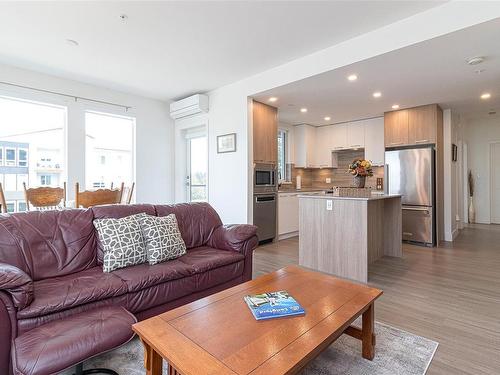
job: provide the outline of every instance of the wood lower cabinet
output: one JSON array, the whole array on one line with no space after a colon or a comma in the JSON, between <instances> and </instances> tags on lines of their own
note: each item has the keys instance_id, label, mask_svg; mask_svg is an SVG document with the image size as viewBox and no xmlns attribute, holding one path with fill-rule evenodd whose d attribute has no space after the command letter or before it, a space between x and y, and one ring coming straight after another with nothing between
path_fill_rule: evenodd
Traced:
<instances>
[{"instance_id":1,"label":"wood lower cabinet","mask_svg":"<svg viewBox=\"0 0 500 375\"><path fill-rule=\"evenodd\" d=\"M409 144L436 144L437 128L438 116L442 116L442 112L437 104L432 104L408 109L408 124Z\"/></svg>"},{"instance_id":2,"label":"wood lower cabinet","mask_svg":"<svg viewBox=\"0 0 500 375\"><path fill-rule=\"evenodd\" d=\"M255 101L253 103L253 146L254 162L277 164L277 135L278 127L277 108Z\"/></svg>"},{"instance_id":3,"label":"wood lower cabinet","mask_svg":"<svg viewBox=\"0 0 500 375\"><path fill-rule=\"evenodd\" d=\"M402 110L398 111L394 111L385 113L384 120L384 131L385 147L394 147L403 146L409 144L409 117L408 110Z\"/></svg>"}]
</instances>

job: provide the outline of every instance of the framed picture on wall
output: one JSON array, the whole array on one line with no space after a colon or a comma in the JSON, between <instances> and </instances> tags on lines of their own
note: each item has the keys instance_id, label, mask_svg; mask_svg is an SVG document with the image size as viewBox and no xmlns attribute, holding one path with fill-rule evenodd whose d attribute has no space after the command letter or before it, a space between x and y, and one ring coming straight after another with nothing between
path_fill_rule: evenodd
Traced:
<instances>
[{"instance_id":1,"label":"framed picture on wall","mask_svg":"<svg viewBox=\"0 0 500 375\"><path fill-rule=\"evenodd\" d=\"M217 153L222 153L235 152L236 150L236 133L232 133L228 134L217 136Z\"/></svg>"},{"instance_id":2,"label":"framed picture on wall","mask_svg":"<svg viewBox=\"0 0 500 375\"><path fill-rule=\"evenodd\" d=\"M458 149L457 145L453 144L452 145L452 161L455 162L457 161L457 157Z\"/></svg>"}]
</instances>

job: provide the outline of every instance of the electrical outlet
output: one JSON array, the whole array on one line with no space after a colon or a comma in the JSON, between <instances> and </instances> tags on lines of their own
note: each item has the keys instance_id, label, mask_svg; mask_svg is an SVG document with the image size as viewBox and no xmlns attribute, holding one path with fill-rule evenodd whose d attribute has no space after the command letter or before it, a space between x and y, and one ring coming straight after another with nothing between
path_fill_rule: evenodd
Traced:
<instances>
[{"instance_id":1,"label":"electrical outlet","mask_svg":"<svg viewBox=\"0 0 500 375\"><path fill-rule=\"evenodd\" d=\"M331 178L326 178L325 181L328 185L329 184L331 183Z\"/></svg>"},{"instance_id":2,"label":"electrical outlet","mask_svg":"<svg viewBox=\"0 0 500 375\"><path fill-rule=\"evenodd\" d=\"M333 209L333 200L327 200L326 203L326 208L328 211L332 211Z\"/></svg>"}]
</instances>

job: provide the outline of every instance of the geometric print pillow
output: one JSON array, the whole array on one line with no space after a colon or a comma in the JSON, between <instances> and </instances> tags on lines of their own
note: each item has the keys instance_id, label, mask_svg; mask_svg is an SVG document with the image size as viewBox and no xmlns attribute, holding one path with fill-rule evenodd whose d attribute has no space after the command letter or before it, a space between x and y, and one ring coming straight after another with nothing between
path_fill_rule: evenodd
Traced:
<instances>
[{"instance_id":1,"label":"geometric print pillow","mask_svg":"<svg viewBox=\"0 0 500 375\"><path fill-rule=\"evenodd\" d=\"M103 272L110 272L117 269L139 264L147 262L145 243L139 219L146 214L142 213L117 219L113 218L99 219L94 220L94 225L97 230L99 239L102 245L104 254L103 257Z\"/></svg>"},{"instance_id":2,"label":"geometric print pillow","mask_svg":"<svg viewBox=\"0 0 500 375\"><path fill-rule=\"evenodd\" d=\"M148 215L143 215L139 217L146 245L147 256L149 264L152 265L179 257L186 253L186 246L182 238L175 215L171 214L164 217L159 217Z\"/></svg>"}]
</instances>

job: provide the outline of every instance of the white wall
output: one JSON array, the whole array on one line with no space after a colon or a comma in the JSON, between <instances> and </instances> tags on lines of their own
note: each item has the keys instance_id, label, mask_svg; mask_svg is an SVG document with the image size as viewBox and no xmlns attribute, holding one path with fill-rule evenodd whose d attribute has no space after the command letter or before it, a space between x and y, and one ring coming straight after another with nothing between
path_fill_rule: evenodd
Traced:
<instances>
[{"instance_id":1,"label":"white wall","mask_svg":"<svg viewBox=\"0 0 500 375\"><path fill-rule=\"evenodd\" d=\"M476 222L481 223L490 223L490 178L489 174L490 158L490 144L493 142L500 142L500 115L486 115L467 119L464 133L464 137L468 145L468 168L472 170L475 181L475 188L473 201L476 211Z\"/></svg>"},{"instance_id":2,"label":"white wall","mask_svg":"<svg viewBox=\"0 0 500 375\"><path fill-rule=\"evenodd\" d=\"M462 139L462 129L463 125L460 116L448 109L443 111L443 130L444 134L443 138L444 166L444 237L445 241L452 241L456 238L461 227L463 207L462 158L463 154L461 149ZM457 162L452 162L452 144L458 145Z\"/></svg>"},{"instance_id":3,"label":"white wall","mask_svg":"<svg viewBox=\"0 0 500 375\"><path fill-rule=\"evenodd\" d=\"M266 90L328 71L426 40L446 34L472 25L490 20L500 16L500 3L486 2L480 7L471 2L450 2L440 6L328 48L210 92L209 133L209 158L210 174L209 178L210 202L218 211L224 222L252 222L252 202L250 197L252 190L252 126L248 111L249 107L248 97ZM216 135L237 132L237 153L217 154L214 147Z\"/></svg>"},{"instance_id":4,"label":"white wall","mask_svg":"<svg viewBox=\"0 0 500 375\"><path fill-rule=\"evenodd\" d=\"M85 182L85 134L84 111L90 109L127 115L136 117L136 202L161 203L168 203L173 201L173 123L169 116L168 103L115 91L99 87L36 72L0 64L0 81L84 97L131 106L131 110L127 113L122 109L105 105L101 105L81 100L76 102L72 99L50 94L15 88L7 85L0 84L0 94L62 105L67 106L68 125L67 134L67 150L69 198L74 194L74 184L78 181Z\"/></svg>"}]
</instances>

